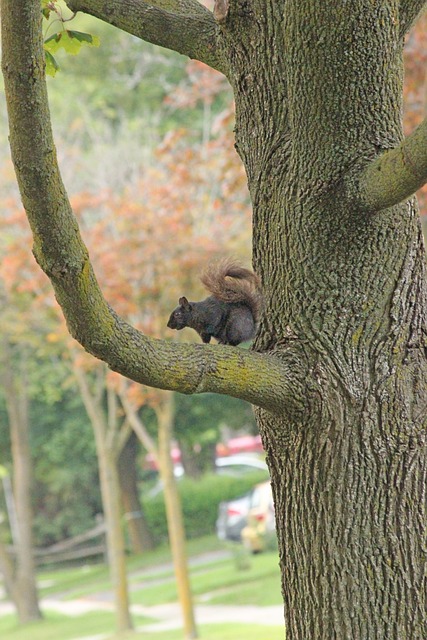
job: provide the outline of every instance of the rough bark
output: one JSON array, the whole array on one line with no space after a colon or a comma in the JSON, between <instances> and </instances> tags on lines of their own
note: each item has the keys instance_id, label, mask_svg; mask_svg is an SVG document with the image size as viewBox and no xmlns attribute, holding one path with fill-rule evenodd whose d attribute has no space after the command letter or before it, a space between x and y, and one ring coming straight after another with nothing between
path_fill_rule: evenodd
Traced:
<instances>
[{"instance_id":1,"label":"rough bark","mask_svg":"<svg viewBox=\"0 0 427 640\"><path fill-rule=\"evenodd\" d=\"M399 9L400 27L400 35L403 36L405 35L421 12L425 10L426 4L426 0L401 0Z\"/></svg>"},{"instance_id":2,"label":"rough bark","mask_svg":"<svg viewBox=\"0 0 427 640\"><path fill-rule=\"evenodd\" d=\"M399 203L426 180L425 163L424 125L405 143L401 130L402 35L423 4L412 0L355 0L351 3L314 0L217 2L217 54L221 57L236 98L236 145L246 168L254 212L254 267L262 278L265 294L265 311L253 353L217 346L190 346L147 340L114 316L99 292L54 165L41 72L40 40L28 38L11 59L14 43L4 39L4 67L11 122L11 143L24 201L34 231L36 256L52 281L73 335L91 352L136 381L184 392L215 391L246 399L256 404L260 429L267 452L275 498L287 635L290 640L364 639L423 640L427 637L426 566L427 288L425 254L415 200ZM25 3L3 0L2 22L17 13L14 30L22 28ZM394 157L390 195L380 170ZM30 129L39 136L29 158L23 134ZM414 182L413 150L423 163ZM87 0L85 7L100 5Z\"/></svg>"},{"instance_id":3,"label":"rough bark","mask_svg":"<svg viewBox=\"0 0 427 640\"><path fill-rule=\"evenodd\" d=\"M211 12L196 0L154 0L147 2L140 0L92 0L88 2L84 0L68 0L67 4L73 12L82 11L104 20L148 42L162 46L187 56L201 61L218 70L222 71L224 67L224 59L217 54L217 37L218 27Z\"/></svg>"},{"instance_id":4,"label":"rough bark","mask_svg":"<svg viewBox=\"0 0 427 640\"><path fill-rule=\"evenodd\" d=\"M376 212L408 199L413 193L425 183L427 172L427 118L419 127L398 146L385 152L367 166L363 171L357 170L348 174L345 179L348 189L346 196L352 203L353 209L358 210Z\"/></svg>"},{"instance_id":5,"label":"rough bark","mask_svg":"<svg viewBox=\"0 0 427 640\"><path fill-rule=\"evenodd\" d=\"M231 19L225 35L233 48L234 71L229 76L236 92L237 144L247 169L254 208L254 268L261 274L267 294L267 310L256 342L259 350L302 348L308 366L306 411L298 421L276 418L264 410L256 412L270 468L276 508L287 634L288 639L381 638L421 640L427 636L426 599L426 415L427 399L426 324L427 302L425 254L415 201L396 206L400 195L385 202L381 211L367 200L356 208L346 189L347 173L365 175L366 166L389 149L401 146L401 51L397 7L394 2L358 3L288 2L283 16L278 4L251 20L244 48L233 32L242 26ZM258 48L248 52L254 41Z\"/></svg>"}]
</instances>

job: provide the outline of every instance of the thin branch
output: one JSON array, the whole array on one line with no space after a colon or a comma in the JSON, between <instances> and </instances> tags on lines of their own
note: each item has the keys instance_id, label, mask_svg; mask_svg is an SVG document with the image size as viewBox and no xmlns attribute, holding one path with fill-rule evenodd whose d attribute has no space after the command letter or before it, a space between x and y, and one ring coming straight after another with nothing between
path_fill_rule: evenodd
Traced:
<instances>
[{"instance_id":1,"label":"thin branch","mask_svg":"<svg viewBox=\"0 0 427 640\"><path fill-rule=\"evenodd\" d=\"M126 389L123 389L123 391L119 391L119 396L128 421L136 435L149 454L152 454L156 461L158 460L158 453L157 446L154 440L150 435L145 425L139 416L133 404L128 398L126 394Z\"/></svg>"},{"instance_id":2,"label":"thin branch","mask_svg":"<svg viewBox=\"0 0 427 640\"><path fill-rule=\"evenodd\" d=\"M306 368L294 354L280 358L225 346L181 344L148 338L117 316L104 299L91 265L87 250L81 238L59 171L51 128L44 71L44 61L39 0L2 0L3 67L10 125L10 141L13 159L23 202L33 232L35 257L52 282L57 299L64 313L70 333L87 351L108 364L110 368L135 381L149 386L188 393L215 392L243 399L271 411L299 413L304 405Z\"/></svg>"},{"instance_id":3,"label":"thin branch","mask_svg":"<svg viewBox=\"0 0 427 640\"><path fill-rule=\"evenodd\" d=\"M97 367L95 371L95 379L93 395L96 403L101 406L103 396L105 391L106 383L105 381L106 377L107 367ZM72 352L72 357L74 360L78 352L74 347L70 352Z\"/></svg>"},{"instance_id":4,"label":"thin branch","mask_svg":"<svg viewBox=\"0 0 427 640\"><path fill-rule=\"evenodd\" d=\"M114 449L117 460L118 459L132 432L132 427L129 421L125 418L122 422L119 430L117 431L114 445Z\"/></svg>"},{"instance_id":5,"label":"thin branch","mask_svg":"<svg viewBox=\"0 0 427 640\"><path fill-rule=\"evenodd\" d=\"M175 51L188 57L202 61L212 68L224 72L224 64L218 52L217 45L218 26L212 13L205 7L195 0L154 0L147 2L140 0L67 0L67 4L73 12L81 11L92 15L146 41Z\"/></svg>"},{"instance_id":6,"label":"thin branch","mask_svg":"<svg viewBox=\"0 0 427 640\"><path fill-rule=\"evenodd\" d=\"M88 374L85 372L78 366L73 363L72 367L75 378L77 382L83 403L94 430L96 436L104 440L108 429L107 428L105 417L102 408L90 390L88 379Z\"/></svg>"},{"instance_id":7,"label":"thin branch","mask_svg":"<svg viewBox=\"0 0 427 640\"><path fill-rule=\"evenodd\" d=\"M346 185L348 197L353 201L358 208L374 212L393 206L408 199L427 182L427 117L398 147L386 151L369 164L361 173L349 176Z\"/></svg>"},{"instance_id":8,"label":"thin branch","mask_svg":"<svg viewBox=\"0 0 427 640\"><path fill-rule=\"evenodd\" d=\"M114 390L107 386L106 377L104 381L107 394L107 427L110 432L115 432L119 430L118 425L118 415L117 411L118 407L118 399L116 394Z\"/></svg>"},{"instance_id":9,"label":"thin branch","mask_svg":"<svg viewBox=\"0 0 427 640\"><path fill-rule=\"evenodd\" d=\"M399 15L400 21L399 30L402 38L410 29L422 11L426 6L427 0L401 0L400 5Z\"/></svg>"}]
</instances>

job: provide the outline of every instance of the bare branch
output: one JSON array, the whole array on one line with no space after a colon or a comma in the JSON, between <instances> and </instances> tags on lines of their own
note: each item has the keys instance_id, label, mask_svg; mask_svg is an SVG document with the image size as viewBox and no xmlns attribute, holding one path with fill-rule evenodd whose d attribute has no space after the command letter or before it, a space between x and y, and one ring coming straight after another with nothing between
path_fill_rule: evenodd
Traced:
<instances>
[{"instance_id":1,"label":"bare branch","mask_svg":"<svg viewBox=\"0 0 427 640\"><path fill-rule=\"evenodd\" d=\"M154 440L148 432L145 425L138 415L137 411L130 400L128 398L126 394L126 389L119 391L119 396L128 421L136 435L149 454L152 454L156 461L158 460L158 453L157 446Z\"/></svg>"},{"instance_id":2,"label":"bare branch","mask_svg":"<svg viewBox=\"0 0 427 640\"><path fill-rule=\"evenodd\" d=\"M378 211L397 204L408 199L427 182L427 118L398 147L386 151L367 166L361 173L348 177L346 188L349 198L355 202L356 206L371 211Z\"/></svg>"},{"instance_id":3,"label":"bare branch","mask_svg":"<svg viewBox=\"0 0 427 640\"><path fill-rule=\"evenodd\" d=\"M50 278L63 311L71 334L92 354L126 377L149 386L188 393L215 392L244 399L269 410L298 412L302 409L305 374L297 367L295 358L289 360L225 346L180 344L148 338L118 317L105 301L94 274L59 172L51 128L44 71L44 62L39 0L2 0L3 67L10 125L10 142L21 195L34 236L34 256Z\"/></svg>"},{"instance_id":4,"label":"bare branch","mask_svg":"<svg viewBox=\"0 0 427 640\"><path fill-rule=\"evenodd\" d=\"M399 15L400 19L400 28L399 30L402 38L410 29L427 3L427 0L401 0L400 5L400 11Z\"/></svg>"},{"instance_id":5,"label":"bare branch","mask_svg":"<svg viewBox=\"0 0 427 640\"><path fill-rule=\"evenodd\" d=\"M118 431L116 432L115 437L114 448L116 460L119 457L127 442L132 432L132 427L127 419L124 419Z\"/></svg>"},{"instance_id":6,"label":"bare branch","mask_svg":"<svg viewBox=\"0 0 427 640\"><path fill-rule=\"evenodd\" d=\"M101 434L105 435L107 428L104 415L100 404L92 392L91 392L87 374L79 367L74 362L72 366L75 378L80 391L80 394L87 413L94 429L95 434Z\"/></svg>"},{"instance_id":7,"label":"bare branch","mask_svg":"<svg viewBox=\"0 0 427 640\"><path fill-rule=\"evenodd\" d=\"M149 3L142 0L67 0L67 4L73 12L81 11L92 15L146 41L175 51L191 58L199 60L220 71L224 72L224 65L217 49L217 42L218 26L211 12L196 0L153 0Z\"/></svg>"}]
</instances>

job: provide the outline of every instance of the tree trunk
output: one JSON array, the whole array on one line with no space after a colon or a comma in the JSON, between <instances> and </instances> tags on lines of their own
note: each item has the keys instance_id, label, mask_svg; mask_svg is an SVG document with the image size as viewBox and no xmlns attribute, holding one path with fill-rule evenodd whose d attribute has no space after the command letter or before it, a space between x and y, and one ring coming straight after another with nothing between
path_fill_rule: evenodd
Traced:
<instances>
[{"instance_id":1,"label":"tree trunk","mask_svg":"<svg viewBox=\"0 0 427 640\"><path fill-rule=\"evenodd\" d=\"M125 550L125 541L122 523L122 508L120 498L120 485L117 464L117 459L121 449L117 447L119 433L116 422L116 405L111 393L107 389L108 405L108 417L104 414L102 402L104 387L105 379L102 371L100 377L100 388L98 394L94 394L89 387L87 374L82 369L75 365L74 372L82 395L82 399L91 422L94 431L98 461L101 493L107 532L107 539L108 561L114 597L116 617L116 627L118 632L125 631L133 628L129 605Z\"/></svg>"},{"instance_id":2,"label":"tree trunk","mask_svg":"<svg viewBox=\"0 0 427 640\"><path fill-rule=\"evenodd\" d=\"M101 491L107 529L107 536L108 558L116 607L116 625L118 633L133 628L129 607L125 554L125 543L122 522L122 512L120 498L120 484L117 470L116 457L107 450L103 443L97 441L97 447L100 473Z\"/></svg>"},{"instance_id":3,"label":"tree trunk","mask_svg":"<svg viewBox=\"0 0 427 640\"><path fill-rule=\"evenodd\" d=\"M216 0L213 15L196 1L152 4L103 0L68 0L72 10L85 10L147 40L197 58L226 73L234 89L236 105L236 145L246 168L253 207L254 229L254 262L265 292L264 314L253 352L216 345L190 345L150 339L129 326L112 311L100 292L60 178L50 129L44 78L39 6L18 0L2 0L3 63L13 157L23 200L34 235L36 259L51 279L71 332L88 351L134 381L184 393L217 392L245 399L255 404L270 469L275 500L288 640L357 639L425 640L427 636L426 573L427 280L424 250L415 199L400 205L427 181L427 119L402 142L401 117L403 35L426 2L422 0L359 0L337 3L330 0Z\"/></svg>"},{"instance_id":4,"label":"tree trunk","mask_svg":"<svg viewBox=\"0 0 427 640\"><path fill-rule=\"evenodd\" d=\"M271 474L277 522L288 640L391 638L395 640L421 640L427 638L426 599L426 419L427 397L425 254L415 200L373 213L352 203L344 186L347 176L385 149L398 145L402 139L401 118L402 46L393 2L312 3L287 2L284 23L279 2L264 22L257 22L243 44L234 46L232 82L235 90L237 147L246 165L254 210L254 265L266 286L266 311L256 343L257 350L292 357L307 368L308 395L304 409L283 419L259 408L256 412Z\"/></svg>"},{"instance_id":5,"label":"tree trunk","mask_svg":"<svg viewBox=\"0 0 427 640\"><path fill-rule=\"evenodd\" d=\"M118 468L121 491L122 502L124 509L124 516L127 524L130 542L133 553L143 553L150 550L154 547L152 536L147 523L139 495L137 479L137 455L139 442L134 432L132 432L124 447L118 459Z\"/></svg>"},{"instance_id":6,"label":"tree trunk","mask_svg":"<svg viewBox=\"0 0 427 640\"><path fill-rule=\"evenodd\" d=\"M159 463L161 477L163 484L169 539L174 565L178 594L181 606L183 617L184 632L186 640L191 640L198 637L194 613L188 569L187 555L185 545L185 533L182 514L181 499L178 491L170 452L174 410L174 398L172 393L165 392L165 401L161 407L157 407L156 412L158 420Z\"/></svg>"},{"instance_id":7,"label":"tree trunk","mask_svg":"<svg viewBox=\"0 0 427 640\"><path fill-rule=\"evenodd\" d=\"M189 639L198 637L195 622L192 598L189 578L187 556L185 546L185 532L183 520L181 501L176 482L173 462L171 456L171 442L175 410L173 393L160 393L160 399L155 408L158 424L158 447L154 442L134 407L124 392L120 396L123 408L129 423L146 450L152 454L158 465L161 480L163 484L165 505L169 539L176 576L178 594L182 612L185 637Z\"/></svg>"},{"instance_id":8,"label":"tree trunk","mask_svg":"<svg viewBox=\"0 0 427 640\"><path fill-rule=\"evenodd\" d=\"M215 469L216 447L216 442L209 443L201 445L199 450L195 450L193 443L182 437L178 437L178 442L181 453L181 460L185 473L185 475L196 479L200 477L205 473L210 472L212 473Z\"/></svg>"},{"instance_id":9,"label":"tree trunk","mask_svg":"<svg viewBox=\"0 0 427 640\"><path fill-rule=\"evenodd\" d=\"M28 395L24 356L21 353L20 372L19 381L13 372L12 351L7 342L3 341L3 355L5 359L4 363L3 378L11 438L13 471L13 496L16 515L17 534L14 540L15 554L15 562L12 574L12 563L7 561L4 548L2 553L3 559L2 564L9 586L9 591L16 607L19 621L25 623L40 619L42 616L39 608L33 552L32 527L33 516L32 512L31 499L32 466L29 436Z\"/></svg>"}]
</instances>

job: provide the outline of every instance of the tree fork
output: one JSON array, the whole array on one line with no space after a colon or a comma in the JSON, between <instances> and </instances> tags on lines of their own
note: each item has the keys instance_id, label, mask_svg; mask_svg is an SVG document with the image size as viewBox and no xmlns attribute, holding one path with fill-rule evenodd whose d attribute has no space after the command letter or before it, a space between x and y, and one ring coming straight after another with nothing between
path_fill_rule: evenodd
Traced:
<instances>
[{"instance_id":1,"label":"tree fork","mask_svg":"<svg viewBox=\"0 0 427 640\"><path fill-rule=\"evenodd\" d=\"M10 143L22 199L34 235L34 253L39 264L51 279L57 299L63 310L70 332L88 352L106 362L112 369L137 382L160 388L189 393L213 392L228 394L279 412L300 412L303 406L306 370L297 366L297 359L291 354L278 357L237 349L173 343L148 338L117 316L104 299L94 274L59 172L51 130L45 79L40 7L37 0L31 2L2 0L2 18L3 66L10 126ZM30 139L26 131L35 132Z\"/></svg>"}]
</instances>

